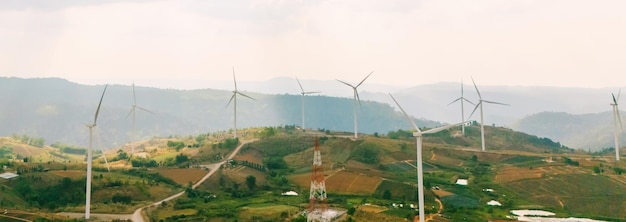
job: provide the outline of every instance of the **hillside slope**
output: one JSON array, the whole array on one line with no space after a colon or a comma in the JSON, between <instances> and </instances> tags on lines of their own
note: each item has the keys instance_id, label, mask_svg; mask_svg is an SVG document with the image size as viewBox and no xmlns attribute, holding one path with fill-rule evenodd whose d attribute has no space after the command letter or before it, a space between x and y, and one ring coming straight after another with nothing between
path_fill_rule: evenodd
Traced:
<instances>
[{"instance_id":1,"label":"hillside slope","mask_svg":"<svg viewBox=\"0 0 626 222\"><path fill-rule=\"evenodd\" d=\"M604 148L614 147L613 134L614 133L612 112L607 112L577 115L560 112L542 112L525 117L511 126L517 130L533 134L551 138L564 144L569 146L586 150L597 151ZM625 144L626 138L623 136L620 137L620 144Z\"/></svg>"}]
</instances>

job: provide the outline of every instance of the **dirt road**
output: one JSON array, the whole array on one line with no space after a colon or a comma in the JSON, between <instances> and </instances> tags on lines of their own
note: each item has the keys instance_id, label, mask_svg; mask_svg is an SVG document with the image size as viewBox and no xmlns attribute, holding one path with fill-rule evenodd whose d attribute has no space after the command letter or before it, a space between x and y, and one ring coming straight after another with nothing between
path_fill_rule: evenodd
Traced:
<instances>
[{"instance_id":1,"label":"dirt road","mask_svg":"<svg viewBox=\"0 0 626 222\"><path fill-rule=\"evenodd\" d=\"M157 202L152 203L146 206L136 209L133 214L96 214L92 213L91 218L96 221L110 221L114 219L131 220L134 222L139 222L150 221L141 213L144 209L161 205L164 202L170 201L179 197L183 195L185 191L182 191L164 199ZM256 139L252 140L242 141L240 145L230 154L226 160L221 162L212 164L204 165L197 165L201 167L209 168L210 170L204 177L194 184L192 186L193 189L200 185L214 174L228 160L232 159L240 150L245 144L256 141ZM63 212L57 214L73 218L84 218L85 213L79 213Z\"/></svg>"}]
</instances>

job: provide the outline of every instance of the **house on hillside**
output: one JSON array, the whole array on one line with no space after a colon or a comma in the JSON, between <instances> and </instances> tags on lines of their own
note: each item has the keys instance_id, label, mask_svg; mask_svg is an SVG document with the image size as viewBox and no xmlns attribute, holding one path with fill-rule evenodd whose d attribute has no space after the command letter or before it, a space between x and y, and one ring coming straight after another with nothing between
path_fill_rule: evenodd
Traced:
<instances>
[{"instance_id":1,"label":"house on hillside","mask_svg":"<svg viewBox=\"0 0 626 222\"><path fill-rule=\"evenodd\" d=\"M503 205L499 202L495 200L492 200L488 202L487 205L492 206L501 206Z\"/></svg>"},{"instance_id":2,"label":"house on hillside","mask_svg":"<svg viewBox=\"0 0 626 222\"><path fill-rule=\"evenodd\" d=\"M468 184L468 180L466 179L457 179L456 184L458 185L467 186Z\"/></svg>"}]
</instances>

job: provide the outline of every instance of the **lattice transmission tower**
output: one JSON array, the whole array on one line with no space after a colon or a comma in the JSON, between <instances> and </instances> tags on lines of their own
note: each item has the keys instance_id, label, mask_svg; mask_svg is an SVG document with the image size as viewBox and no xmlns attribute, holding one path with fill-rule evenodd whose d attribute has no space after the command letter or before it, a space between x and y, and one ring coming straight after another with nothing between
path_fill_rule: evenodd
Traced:
<instances>
[{"instance_id":1,"label":"lattice transmission tower","mask_svg":"<svg viewBox=\"0 0 626 222\"><path fill-rule=\"evenodd\" d=\"M326 202L327 196L325 184L325 180L322 163L318 139L316 137L315 142L313 164L312 169L310 191L309 203L309 207L307 217L307 222L330 222L331 220L325 212L327 211L328 207Z\"/></svg>"}]
</instances>

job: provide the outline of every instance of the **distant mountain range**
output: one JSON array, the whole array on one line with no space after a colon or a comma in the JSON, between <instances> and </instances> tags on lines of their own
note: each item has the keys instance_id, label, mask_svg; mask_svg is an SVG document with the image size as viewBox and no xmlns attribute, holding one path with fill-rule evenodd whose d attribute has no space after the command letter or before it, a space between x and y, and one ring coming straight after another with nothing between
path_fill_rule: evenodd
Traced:
<instances>
[{"instance_id":1,"label":"distant mountain range","mask_svg":"<svg viewBox=\"0 0 626 222\"><path fill-rule=\"evenodd\" d=\"M504 86L478 86L484 99L510 104L506 106L485 104L485 124L503 126L542 137L548 137L570 147L595 150L606 147L612 147L611 93L617 89ZM48 144L56 141L86 146L87 130L84 124L92 120L103 85L95 86L82 85L56 78L43 78L29 79L0 77L0 135L21 134L46 138ZM207 82L212 89L183 90L146 87L136 87L138 105L153 111L155 115L137 111L137 139L155 136L190 135L230 129L233 124L233 106L225 107L231 95L232 82ZM460 121L460 104L447 104L460 96L461 83L439 83L404 88L365 82L359 89L362 105L358 110L359 118L359 133L384 133L393 130L410 128L387 94L392 93L408 113L418 118L420 126L429 127ZM294 78L276 78L267 81L257 82L238 82L238 88L258 100L254 101L244 98L238 100L238 127L290 125L300 125L300 89ZM351 89L334 80L323 81L300 79L306 91L320 91L322 93L306 97L307 128L353 132L352 108L353 104ZM132 87L127 85L111 85L104 99L99 127L103 143L110 145L127 143L130 137L131 119L127 117L132 103ZM476 103L477 97L474 85L464 84L465 96ZM465 115L466 119L474 108L471 104L465 103ZM480 120L478 111L472 116L472 120Z\"/></svg>"},{"instance_id":2,"label":"distant mountain range","mask_svg":"<svg viewBox=\"0 0 626 222\"><path fill-rule=\"evenodd\" d=\"M602 148L613 147L613 135L611 106L608 104L612 102L611 93L617 93L618 88L581 88L530 86L480 86L480 80L476 80L483 99L509 104L510 106L486 104L484 108L484 118L487 125L505 126L520 131L542 137L547 137L571 147L587 150L597 150ZM362 84L361 99L393 104L387 93L391 92L400 101L407 112L416 117L449 123L461 121L460 103L447 105L452 101L461 96L461 83L442 83L422 85L406 88L364 83ZM278 94L278 90L290 90L289 93L297 93L298 87L295 79L287 78L278 78L267 81L247 84L245 88L255 91ZM351 90L335 81L302 81L307 85L307 90L322 91L324 95L341 96L350 96ZM476 91L471 81L466 81L464 87L464 96L476 103L478 99ZM473 105L465 103L465 118L469 116L473 109ZM479 113L477 110L471 119L480 121ZM562 119L559 123L551 118ZM564 118L559 118L555 116L564 116ZM279 86L273 88L269 86Z\"/></svg>"},{"instance_id":3,"label":"distant mountain range","mask_svg":"<svg viewBox=\"0 0 626 222\"><path fill-rule=\"evenodd\" d=\"M88 131L84 124L91 122L104 86L86 86L55 78L22 79L18 78L0 78L0 135L24 134L34 137L44 137L47 144L58 142L87 146ZM136 110L137 139L173 135L185 136L231 129L233 125L233 105L226 106L232 94L230 91L209 89L189 90L162 89L136 86L137 105L154 112L153 114ZM272 95L249 92L244 92L257 100L238 97L238 128L289 125L301 125L301 95ZM131 135L132 119L128 115L133 103L132 86L110 85L103 100L97 127L99 138L105 146L120 145L127 143ZM322 96L307 96L305 102L306 128L353 132L353 99ZM393 130L411 128L405 118L390 105L372 101L363 101L358 109L359 133L386 133ZM441 124L421 118L418 122L421 127L433 127Z\"/></svg>"}]
</instances>

